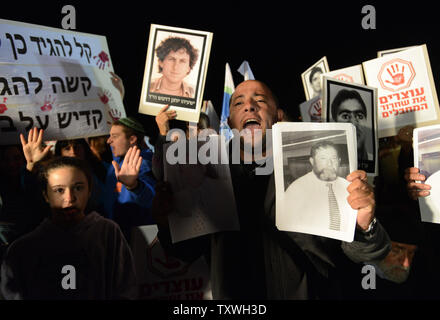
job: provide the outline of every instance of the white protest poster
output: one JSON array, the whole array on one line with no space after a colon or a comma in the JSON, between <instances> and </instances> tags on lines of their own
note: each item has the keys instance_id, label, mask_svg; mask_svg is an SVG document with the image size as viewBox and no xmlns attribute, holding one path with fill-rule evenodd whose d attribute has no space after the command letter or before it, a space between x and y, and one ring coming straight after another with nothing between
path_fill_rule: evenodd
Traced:
<instances>
[{"instance_id":1,"label":"white protest poster","mask_svg":"<svg viewBox=\"0 0 440 320\"><path fill-rule=\"evenodd\" d=\"M322 116L323 122L329 122L352 123L356 129L358 164L358 169L364 170L369 176L376 176L378 173L378 148L377 125L377 88L371 87L365 85L346 82L324 76L323 81Z\"/></svg>"},{"instance_id":2,"label":"white protest poster","mask_svg":"<svg viewBox=\"0 0 440 320\"><path fill-rule=\"evenodd\" d=\"M104 135L108 134L111 123L116 118L125 117L125 112L120 93L112 84L110 72L114 71L106 38L101 36L0 19L0 144L10 144L19 143L19 134L28 132L33 126L45 129L45 140L59 140Z\"/></svg>"},{"instance_id":3,"label":"white protest poster","mask_svg":"<svg viewBox=\"0 0 440 320\"><path fill-rule=\"evenodd\" d=\"M212 300L212 294L210 280L210 271L205 259L201 257L191 263L187 263L166 254L157 236L158 230L157 225L147 225L133 228L131 244L130 244L135 264L137 278L139 286L139 292L138 299L143 300Z\"/></svg>"},{"instance_id":4,"label":"white protest poster","mask_svg":"<svg viewBox=\"0 0 440 320\"><path fill-rule=\"evenodd\" d=\"M276 197L276 225L279 230L312 234L341 240L349 242L353 241L356 224L357 211L351 208L347 200L348 195L347 187L349 183L345 178L348 174L356 169L356 162L357 158L355 128L351 123L286 123L279 122L273 126L273 143Z\"/></svg>"},{"instance_id":5,"label":"white protest poster","mask_svg":"<svg viewBox=\"0 0 440 320\"><path fill-rule=\"evenodd\" d=\"M426 45L422 45L406 50L401 51L368 61L363 63L366 80L367 85L378 88L378 136L379 138L397 135L399 129L410 124L415 128L440 123L440 113L438 100L430 64Z\"/></svg>"},{"instance_id":6,"label":"white protest poster","mask_svg":"<svg viewBox=\"0 0 440 320\"><path fill-rule=\"evenodd\" d=\"M325 73L322 74L321 77L325 76L339 80L351 83L360 84L365 84L362 67L362 65L356 65L349 67L336 70L335 70Z\"/></svg>"},{"instance_id":7,"label":"white protest poster","mask_svg":"<svg viewBox=\"0 0 440 320\"><path fill-rule=\"evenodd\" d=\"M421 174L425 175L426 178L425 183L431 186L430 195L426 197L419 197L419 204L421 215L421 220L425 222L440 223L440 125L434 125L414 129L413 134L414 160L414 166L419 168Z\"/></svg>"},{"instance_id":8,"label":"white protest poster","mask_svg":"<svg viewBox=\"0 0 440 320\"><path fill-rule=\"evenodd\" d=\"M224 136L210 135L205 142L192 138L188 140L183 136L176 141L165 145L164 170L165 181L169 182L173 191L174 205L175 210L168 215L169 226L173 243L192 238L221 231L228 231L239 230L239 222L235 204L235 200L225 147Z\"/></svg>"},{"instance_id":9,"label":"white protest poster","mask_svg":"<svg viewBox=\"0 0 440 320\"><path fill-rule=\"evenodd\" d=\"M321 118L322 102L321 96L317 96L313 98L300 104L299 106L302 122L321 122Z\"/></svg>"},{"instance_id":10,"label":"white protest poster","mask_svg":"<svg viewBox=\"0 0 440 320\"><path fill-rule=\"evenodd\" d=\"M417 46L407 46L409 47L405 47L399 48L391 49L379 51L377 52L377 56L378 58L383 57L387 55L396 53L402 51L410 49L415 47Z\"/></svg>"},{"instance_id":11,"label":"white protest poster","mask_svg":"<svg viewBox=\"0 0 440 320\"><path fill-rule=\"evenodd\" d=\"M191 122L198 122L200 110L202 104L203 94L209 59L213 34L209 32L152 24L150 30L146 60L142 89L138 111L143 114L156 115L166 105L170 105L170 110L176 110L177 114L176 119Z\"/></svg>"},{"instance_id":12,"label":"white protest poster","mask_svg":"<svg viewBox=\"0 0 440 320\"><path fill-rule=\"evenodd\" d=\"M305 92L306 100L310 100L310 99L321 95L322 86L321 81L321 75L330 71L326 57L324 56L305 71L301 75L303 85Z\"/></svg>"}]
</instances>

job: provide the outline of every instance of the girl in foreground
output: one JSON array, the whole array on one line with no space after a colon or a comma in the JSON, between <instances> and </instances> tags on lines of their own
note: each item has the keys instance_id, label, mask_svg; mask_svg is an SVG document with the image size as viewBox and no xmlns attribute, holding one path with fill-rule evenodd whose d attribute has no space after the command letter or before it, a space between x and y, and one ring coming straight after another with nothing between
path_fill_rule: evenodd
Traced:
<instances>
[{"instance_id":1,"label":"girl in foreground","mask_svg":"<svg viewBox=\"0 0 440 320\"><path fill-rule=\"evenodd\" d=\"M130 249L117 224L103 217L94 211L88 212L87 207L90 197L92 181L90 170L82 160L69 157L57 157L49 160L41 166L39 173L43 195L51 210L51 215L42 222L35 230L12 243L5 256L1 270L1 293L5 299L25 299L29 300L54 299L125 299L136 298L136 280L133 259Z\"/></svg>"}]
</instances>

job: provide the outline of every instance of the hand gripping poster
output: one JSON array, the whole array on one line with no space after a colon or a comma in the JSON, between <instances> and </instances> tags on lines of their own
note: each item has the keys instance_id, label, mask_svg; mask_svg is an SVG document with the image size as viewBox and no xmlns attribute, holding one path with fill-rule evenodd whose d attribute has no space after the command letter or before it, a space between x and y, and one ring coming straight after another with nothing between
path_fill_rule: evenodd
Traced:
<instances>
[{"instance_id":1,"label":"hand gripping poster","mask_svg":"<svg viewBox=\"0 0 440 320\"><path fill-rule=\"evenodd\" d=\"M400 128L409 125L416 127L426 126L440 123L440 116L439 105L426 45L421 45L405 50L398 51L392 54L388 54L383 57L364 62L363 64L367 86L378 87L378 108L377 112L378 124L378 134L379 138L397 135Z\"/></svg>"}]
</instances>

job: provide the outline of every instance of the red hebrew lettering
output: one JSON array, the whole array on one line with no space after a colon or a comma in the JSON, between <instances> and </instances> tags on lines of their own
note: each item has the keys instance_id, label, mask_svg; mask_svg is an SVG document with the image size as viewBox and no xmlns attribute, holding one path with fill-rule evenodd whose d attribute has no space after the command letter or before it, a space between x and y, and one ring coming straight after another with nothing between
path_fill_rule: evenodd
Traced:
<instances>
[{"instance_id":1,"label":"red hebrew lettering","mask_svg":"<svg viewBox=\"0 0 440 320\"><path fill-rule=\"evenodd\" d=\"M380 103L383 104L387 103L388 101L387 97L385 96L381 96L380 98L379 96Z\"/></svg>"}]
</instances>

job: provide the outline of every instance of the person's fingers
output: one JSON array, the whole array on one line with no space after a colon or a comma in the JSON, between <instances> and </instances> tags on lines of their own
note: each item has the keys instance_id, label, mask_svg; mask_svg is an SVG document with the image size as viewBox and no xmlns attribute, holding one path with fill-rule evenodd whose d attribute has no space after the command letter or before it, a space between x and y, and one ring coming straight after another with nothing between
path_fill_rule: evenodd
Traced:
<instances>
[{"instance_id":1,"label":"person's fingers","mask_svg":"<svg viewBox=\"0 0 440 320\"><path fill-rule=\"evenodd\" d=\"M27 145L25 144L27 144L23 134L18 135L20 136L20 140L23 147Z\"/></svg>"},{"instance_id":2,"label":"person's fingers","mask_svg":"<svg viewBox=\"0 0 440 320\"><path fill-rule=\"evenodd\" d=\"M348 185L347 190L350 193L357 189L367 191L369 192L371 189L371 187L365 182L359 179L355 179Z\"/></svg>"},{"instance_id":3,"label":"person's fingers","mask_svg":"<svg viewBox=\"0 0 440 320\"><path fill-rule=\"evenodd\" d=\"M44 130L42 129L40 129L38 133L37 142L39 144L41 144L43 139Z\"/></svg>"},{"instance_id":4,"label":"person's fingers","mask_svg":"<svg viewBox=\"0 0 440 320\"><path fill-rule=\"evenodd\" d=\"M112 162L113 168L114 166L115 174L116 178L118 178L119 174L119 169L120 169L118 164L114 159Z\"/></svg>"},{"instance_id":5,"label":"person's fingers","mask_svg":"<svg viewBox=\"0 0 440 320\"><path fill-rule=\"evenodd\" d=\"M167 108L171 107L169 105L165 105L159 112L160 113L158 114L163 113L167 110L169 109Z\"/></svg>"},{"instance_id":6,"label":"person's fingers","mask_svg":"<svg viewBox=\"0 0 440 320\"><path fill-rule=\"evenodd\" d=\"M140 149L136 147L135 148L133 154L131 158L131 166L133 166L135 168L137 165L137 163L140 157Z\"/></svg>"},{"instance_id":7,"label":"person's fingers","mask_svg":"<svg viewBox=\"0 0 440 320\"><path fill-rule=\"evenodd\" d=\"M413 190L431 190L431 186L428 184L418 183L414 182L410 182L409 184L408 182L408 189Z\"/></svg>"},{"instance_id":8,"label":"person's fingers","mask_svg":"<svg viewBox=\"0 0 440 320\"><path fill-rule=\"evenodd\" d=\"M49 145L45 147L43 151L44 154L46 154L50 151L51 147L50 145Z\"/></svg>"},{"instance_id":9,"label":"person's fingers","mask_svg":"<svg viewBox=\"0 0 440 320\"><path fill-rule=\"evenodd\" d=\"M140 170L140 169L142 162L142 157L139 157L138 161L136 165L136 172L139 172Z\"/></svg>"},{"instance_id":10,"label":"person's fingers","mask_svg":"<svg viewBox=\"0 0 440 320\"><path fill-rule=\"evenodd\" d=\"M352 172L346 177L346 181L347 180L350 182L354 181L355 179L359 179L363 181L367 181L367 175L365 171L361 170L357 170Z\"/></svg>"},{"instance_id":11,"label":"person's fingers","mask_svg":"<svg viewBox=\"0 0 440 320\"><path fill-rule=\"evenodd\" d=\"M29 130L28 137L28 143L32 142L33 140L33 132L34 128L32 128Z\"/></svg>"}]
</instances>

